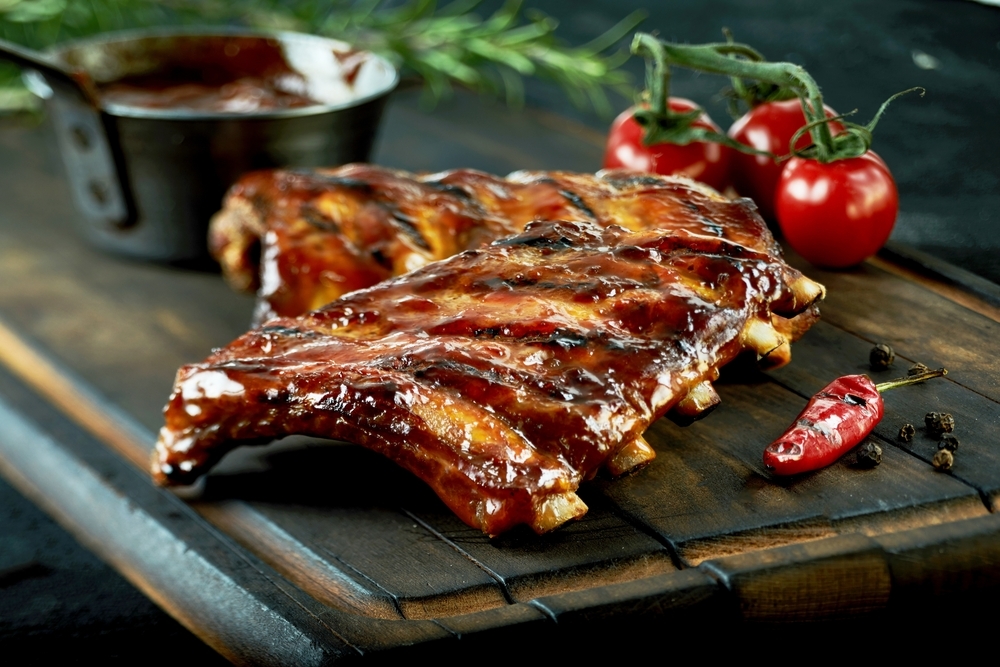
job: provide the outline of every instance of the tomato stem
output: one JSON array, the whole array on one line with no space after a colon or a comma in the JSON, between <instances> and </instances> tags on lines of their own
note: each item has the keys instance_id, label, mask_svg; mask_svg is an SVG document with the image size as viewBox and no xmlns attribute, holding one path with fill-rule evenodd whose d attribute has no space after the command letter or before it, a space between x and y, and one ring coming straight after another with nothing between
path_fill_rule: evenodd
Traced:
<instances>
[{"instance_id":1,"label":"tomato stem","mask_svg":"<svg viewBox=\"0 0 1000 667\"><path fill-rule=\"evenodd\" d=\"M792 93L799 97L806 123L803 133L808 130L814 144L805 151L805 155L822 163L857 157L867 152L872 142L872 132L889 104L900 96L918 90L924 95L924 89L918 87L897 93L883 103L873 119L865 126L843 121L845 131L834 137L831 131L830 123L843 117L827 118L821 93L816 81L800 66L786 62L769 62L758 52L748 45L734 42L730 32L723 30L728 42L691 45L666 42L646 33L635 33L631 52L653 59L656 68L647 68L647 85L652 98L652 109L644 114L636 113L636 119L647 129L643 139L647 145L663 141L680 144L696 141L714 141L748 153L765 154L775 159L783 157L748 148L737 142L730 142L724 136L689 127L696 115L672 113L669 108L670 65L676 65L704 72L728 76L736 93L746 99L768 90L761 83L774 88L766 94L780 96ZM794 141L801 137L799 133L788 149L795 156L804 152L794 150ZM757 82L749 87L745 85L744 79Z\"/></svg>"},{"instance_id":2,"label":"tomato stem","mask_svg":"<svg viewBox=\"0 0 1000 667\"><path fill-rule=\"evenodd\" d=\"M827 123L819 87L805 69L792 63L780 62L767 62L762 55L750 46L739 43L713 43L698 45L687 45L665 42L645 33L637 33L633 42L633 52L650 53L658 63L664 61L664 67L674 64L705 72L744 79L754 79L794 91L802 101L803 111L808 122L821 121L810 130L816 148L817 158L822 162L829 161L834 152L832 135Z\"/></svg>"},{"instance_id":3,"label":"tomato stem","mask_svg":"<svg viewBox=\"0 0 1000 667\"><path fill-rule=\"evenodd\" d=\"M846 121L847 117L857 113L856 109L850 112L834 116L826 116L821 120L816 120L809 122L794 133L789 142L789 155L784 157L799 157L806 156L812 147L808 147L800 150L795 148L801 136L812 131L815 126L835 121L840 121L851 128L852 138L861 149L850 153L851 157L859 156L864 153L870 148L872 137L865 127ZM844 157L843 141L837 151L838 157Z\"/></svg>"},{"instance_id":4,"label":"tomato stem","mask_svg":"<svg viewBox=\"0 0 1000 667\"><path fill-rule=\"evenodd\" d=\"M652 65L646 64L646 88L649 98L645 109L641 104L634 113L635 121L644 128L643 141L646 146L662 142L683 145L695 142L709 142L721 144L745 153L765 155L772 158L778 157L768 152L759 150L736 141L724 134L693 125L704 112L697 108L688 112L678 112L671 109L669 99L671 58L665 43L648 33L636 33L631 46L632 53L645 57ZM763 56L747 45L734 44L726 51L750 58L763 59ZM678 61L682 66L686 63Z\"/></svg>"},{"instance_id":5,"label":"tomato stem","mask_svg":"<svg viewBox=\"0 0 1000 667\"><path fill-rule=\"evenodd\" d=\"M729 99L729 110L734 120L740 118L745 112L739 109L738 102L742 101L746 106L748 110L764 103L782 101L798 97L794 90L768 83L756 81L749 85L740 77L730 76L731 90L724 93ZM730 30L724 26L722 30L728 44L735 44L735 40ZM758 58L751 57L750 59L756 61L764 61L763 55ZM737 55L730 55L732 59Z\"/></svg>"},{"instance_id":6,"label":"tomato stem","mask_svg":"<svg viewBox=\"0 0 1000 667\"><path fill-rule=\"evenodd\" d=\"M898 98L912 92L919 91L920 98L926 94L926 90L922 87L917 86L897 93L893 95L884 102L882 104L872 119L864 128L870 133L874 132L875 127L890 104Z\"/></svg>"},{"instance_id":7,"label":"tomato stem","mask_svg":"<svg viewBox=\"0 0 1000 667\"><path fill-rule=\"evenodd\" d=\"M634 38L631 49L633 53L653 60L655 66L646 68L646 88L650 95L649 103L651 110L660 115L666 116L671 115L669 108L669 94L671 73L663 48L657 48L659 41L651 35L644 33L637 33Z\"/></svg>"}]
</instances>

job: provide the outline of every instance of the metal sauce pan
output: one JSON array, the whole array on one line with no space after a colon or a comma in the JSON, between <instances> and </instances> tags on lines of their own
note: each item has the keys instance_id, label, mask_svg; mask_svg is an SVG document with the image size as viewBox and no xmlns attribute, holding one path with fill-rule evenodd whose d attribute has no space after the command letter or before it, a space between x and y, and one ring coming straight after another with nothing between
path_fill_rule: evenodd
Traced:
<instances>
[{"instance_id":1,"label":"metal sauce pan","mask_svg":"<svg viewBox=\"0 0 1000 667\"><path fill-rule=\"evenodd\" d=\"M30 87L44 98L53 120L84 237L101 248L136 257L166 261L198 259L205 256L208 220L219 208L226 189L244 172L260 168L325 166L368 160L387 96L399 82L393 65L373 54L359 54L341 41L296 33L187 28L111 34L59 46L44 56L54 67L38 67L25 75ZM228 71L251 74L263 62L284 67L304 80L308 97L318 103L294 108L269 108L250 112L131 106L100 94L106 84L181 69L192 72Z\"/></svg>"}]
</instances>

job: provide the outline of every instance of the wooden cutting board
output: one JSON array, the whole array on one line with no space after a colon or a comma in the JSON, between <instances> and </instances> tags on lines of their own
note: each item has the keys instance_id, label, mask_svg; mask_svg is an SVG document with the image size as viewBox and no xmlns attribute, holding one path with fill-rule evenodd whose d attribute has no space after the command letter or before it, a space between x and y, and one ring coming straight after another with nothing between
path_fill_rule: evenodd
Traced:
<instances>
[{"instance_id":1,"label":"wooden cutting board","mask_svg":"<svg viewBox=\"0 0 1000 667\"><path fill-rule=\"evenodd\" d=\"M206 642L237 663L318 664L341 658L460 654L542 633L562 641L615 627L684 628L685 624L832 619L908 611L972 589L1000 589L1000 309L948 282L880 257L845 273L819 271L793 258L793 262L829 288L822 321L794 346L791 365L766 374L744 364L727 370L717 386L724 402L709 418L683 429L663 420L646 433L658 456L649 468L620 480L597 478L580 489L591 511L581 520L542 538L522 529L492 540L459 522L424 485L379 456L352 445L300 439L234 452L206 481L198 496L185 500L150 484L146 464L175 370L245 331L252 299L231 293L216 274L127 261L87 249L73 235L69 200L50 138L44 131L9 129L0 134L0 150L18 153L20 162L2 161L4 207L0 214L0 472ZM519 168L594 170L600 161L600 137L564 120L540 114L510 114L465 97L431 115L421 113L413 97L403 93L391 106L377 162L417 171L470 166L502 174ZM838 375L867 372L868 351L876 341L892 345L898 357L893 370L872 375L878 381L903 374L914 361L949 368L948 378L886 394L886 417L871 438L883 448L883 464L871 470L854 467L848 458L825 470L787 480L771 478L761 464L762 448L784 430L814 392ZM926 411L952 412L961 443L953 470L939 473L929 464L937 444L920 429ZM896 439L903 422L919 427L912 444Z\"/></svg>"}]
</instances>

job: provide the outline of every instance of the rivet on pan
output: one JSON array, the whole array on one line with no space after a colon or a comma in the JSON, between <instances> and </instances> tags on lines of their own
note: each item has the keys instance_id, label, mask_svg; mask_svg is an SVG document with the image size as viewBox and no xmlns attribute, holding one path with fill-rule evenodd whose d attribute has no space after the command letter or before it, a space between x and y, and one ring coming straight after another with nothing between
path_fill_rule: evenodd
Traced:
<instances>
[{"instance_id":1,"label":"rivet on pan","mask_svg":"<svg viewBox=\"0 0 1000 667\"><path fill-rule=\"evenodd\" d=\"M97 203L103 206L108 203L108 190L105 184L100 181L92 180L88 184L88 188L91 196Z\"/></svg>"},{"instance_id":2,"label":"rivet on pan","mask_svg":"<svg viewBox=\"0 0 1000 667\"><path fill-rule=\"evenodd\" d=\"M91 146L91 142L89 132L83 127L79 125L76 125L71 128L71 133L77 147L82 150L88 150Z\"/></svg>"}]
</instances>

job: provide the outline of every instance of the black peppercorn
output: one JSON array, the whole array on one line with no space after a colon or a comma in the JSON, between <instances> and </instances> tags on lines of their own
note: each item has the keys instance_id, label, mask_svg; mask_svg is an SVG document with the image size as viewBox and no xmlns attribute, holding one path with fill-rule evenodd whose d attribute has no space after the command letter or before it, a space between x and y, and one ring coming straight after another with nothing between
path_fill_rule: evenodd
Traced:
<instances>
[{"instance_id":1,"label":"black peppercorn","mask_svg":"<svg viewBox=\"0 0 1000 667\"><path fill-rule=\"evenodd\" d=\"M937 447L942 450L947 450L954 453L958 448L959 444L959 440L953 434L947 433L942 435Z\"/></svg>"},{"instance_id":2,"label":"black peppercorn","mask_svg":"<svg viewBox=\"0 0 1000 667\"><path fill-rule=\"evenodd\" d=\"M938 437L944 433L949 433L955 430L955 421L952 415L948 413L931 412L926 414L924 419L927 431L932 437Z\"/></svg>"},{"instance_id":3,"label":"black peppercorn","mask_svg":"<svg viewBox=\"0 0 1000 667\"><path fill-rule=\"evenodd\" d=\"M878 344L870 350L869 359L869 363L872 370L879 371L888 369L893 362L895 358L894 352L890 346L885 344Z\"/></svg>"},{"instance_id":4,"label":"black peppercorn","mask_svg":"<svg viewBox=\"0 0 1000 667\"><path fill-rule=\"evenodd\" d=\"M950 470L954 463L954 458L952 452L946 449L941 449L935 453L932 463L937 470L944 471Z\"/></svg>"},{"instance_id":5,"label":"black peppercorn","mask_svg":"<svg viewBox=\"0 0 1000 667\"><path fill-rule=\"evenodd\" d=\"M900 429L898 437L901 440L908 443L911 442L916 431L915 427L911 424L908 423L903 425Z\"/></svg>"},{"instance_id":6,"label":"black peppercorn","mask_svg":"<svg viewBox=\"0 0 1000 667\"><path fill-rule=\"evenodd\" d=\"M856 455L856 464L861 467L871 468L880 464L882 460L882 449L876 444L870 441L864 443L859 449Z\"/></svg>"}]
</instances>

